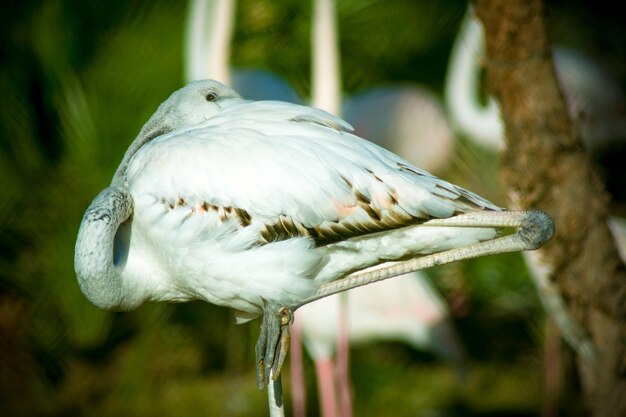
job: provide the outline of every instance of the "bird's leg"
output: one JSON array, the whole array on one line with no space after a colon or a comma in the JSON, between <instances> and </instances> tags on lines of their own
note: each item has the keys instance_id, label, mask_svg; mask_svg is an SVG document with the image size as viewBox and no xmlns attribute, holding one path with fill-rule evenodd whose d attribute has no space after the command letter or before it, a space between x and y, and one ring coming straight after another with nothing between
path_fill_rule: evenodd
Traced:
<instances>
[{"instance_id":1,"label":"bird's leg","mask_svg":"<svg viewBox=\"0 0 626 417\"><path fill-rule=\"evenodd\" d=\"M352 401L350 389L349 364L349 331L348 302L349 304L348 294L344 292L340 296L339 310L340 308L339 322L337 330L336 357L336 371L335 375L337 382L339 398L338 406L340 411L339 415L343 417L352 417Z\"/></svg>"},{"instance_id":2,"label":"bird's leg","mask_svg":"<svg viewBox=\"0 0 626 417\"><path fill-rule=\"evenodd\" d=\"M279 377L281 368L288 351L290 338L289 327L293 321L293 309L271 301L265 301L262 321L260 333L256 347L257 381L259 389L263 390L266 385L270 382L270 375L274 381Z\"/></svg>"},{"instance_id":3,"label":"bird's leg","mask_svg":"<svg viewBox=\"0 0 626 417\"><path fill-rule=\"evenodd\" d=\"M422 225L427 226L456 227L492 227L496 228L513 227L518 229L512 234L477 243L470 245L399 262L388 262L351 273L340 279L323 284L314 296L301 301L295 308L327 296L350 289L396 276L435 266L486 255L518 251L538 249L554 235L554 225L550 215L540 211L481 211L467 213L448 218L430 220Z\"/></svg>"},{"instance_id":4,"label":"bird's leg","mask_svg":"<svg viewBox=\"0 0 626 417\"><path fill-rule=\"evenodd\" d=\"M291 357L290 362L292 394L293 412L294 417L306 417L306 394L303 364L303 356L301 330L297 320L291 329L290 346Z\"/></svg>"},{"instance_id":5,"label":"bird's leg","mask_svg":"<svg viewBox=\"0 0 626 417\"><path fill-rule=\"evenodd\" d=\"M270 417L285 417L284 408L284 403L282 391L282 384L280 375L276 377L271 370L270 378L267 391Z\"/></svg>"}]
</instances>

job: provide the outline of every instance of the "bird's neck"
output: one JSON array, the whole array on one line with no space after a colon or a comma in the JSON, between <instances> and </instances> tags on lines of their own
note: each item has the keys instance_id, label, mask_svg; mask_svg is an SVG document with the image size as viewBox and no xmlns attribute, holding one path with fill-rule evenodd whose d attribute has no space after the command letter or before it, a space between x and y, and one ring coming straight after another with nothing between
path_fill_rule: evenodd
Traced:
<instances>
[{"instance_id":1,"label":"bird's neck","mask_svg":"<svg viewBox=\"0 0 626 417\"><path fill-rule=\"evenodd\" d=\"M123 282L120 267L116 266L116 248L119 255L120 248L115 247L116 235L121 224L131 217L133 210L133 201L130 195L123 188L115 187L108 187L99 194L92 202L86 211L79 229L75 251L75 270L81 290L92 303L101 308L109 310L126 309L135 307L140 301L128 297L123 290Z\"/></svg>"}]
</instances>

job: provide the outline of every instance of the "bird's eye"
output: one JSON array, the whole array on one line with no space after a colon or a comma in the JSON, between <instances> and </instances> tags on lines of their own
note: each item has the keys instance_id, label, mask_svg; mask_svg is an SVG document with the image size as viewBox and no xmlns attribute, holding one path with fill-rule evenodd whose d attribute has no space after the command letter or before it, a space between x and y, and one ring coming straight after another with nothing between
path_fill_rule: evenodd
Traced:
<instances>
[{"instance_id":1,"label":"bird's eye","mask_svg":"<svg viewBox=\"0 0 626 417\"><path fill-rule=\"evenodd\" d=\"M205 97L207 101L211 102L216 100L217 97L215 93L209 92L211 93L207 93Z\"/></svg>"}]
</instances>

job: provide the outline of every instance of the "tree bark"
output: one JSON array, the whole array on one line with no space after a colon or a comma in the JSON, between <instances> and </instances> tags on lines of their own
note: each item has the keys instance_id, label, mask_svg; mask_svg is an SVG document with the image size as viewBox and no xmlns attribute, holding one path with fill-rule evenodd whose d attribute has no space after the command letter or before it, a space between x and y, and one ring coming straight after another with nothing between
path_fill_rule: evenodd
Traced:
<instances>
[{"instance_id":1,"label":"tree bark","mask_svg":"<svg viewBox=\"0 0 626 417\"><path fill-rule=\"evenodd\" d=\"M559 88L552 60L552 52L545 25L543 4L541 0L475 0L475 10L484 27L487 54L486 73L488 89L499 102L505 127L507 148L503 152L503 178L509 190L512 203L522 209L541 209L551 213L556 225L556 236L541 250L540 257L554 273L553 277L574 316L588 332L597 350L597 361L593 365L578 357L577 362L587 414L594 416L626 416L626 271L619 257L607 225L609 197L589 156L583 149L569 117L564 97Z\"/></svg>"}]
</instances>

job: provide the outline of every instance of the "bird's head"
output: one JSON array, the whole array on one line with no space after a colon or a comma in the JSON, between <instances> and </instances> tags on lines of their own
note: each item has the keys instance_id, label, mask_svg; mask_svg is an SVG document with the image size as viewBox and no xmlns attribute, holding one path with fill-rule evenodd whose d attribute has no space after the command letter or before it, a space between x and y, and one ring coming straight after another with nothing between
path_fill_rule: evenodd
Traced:
<instances>
[{"instance_id":1,"label":"bird's head","mask_svg":"<svg viewBox=\"0 0 626 417\"><path fill-rule=\"evenodd\" d=\"M198 80L190 83L171 94L167 100L162 103L154 114L142 128L136 140L142 140L142 144L156 137L180 128L197 124L209 119L233 99L241 99L240 95L232 89L214 80Z\"/></svg>"},{"instance_id":2,"label":"bird's head","mask_svg":"<svg viewBox=\"0 0 626 417\"><path fill-rule=\"evenodd\" d=\"M155 138L180 128L197 124L207 120L220 111L225 106L236 100L241 100L241 96L234 90L214 80L198 80L190 83L173 93L160 105L152 116L141 129L137 137L127 150L123 160L113 178L113 184L123 182L123 175L132 156L145 144Z\"/></svg>"}]
</instances>

